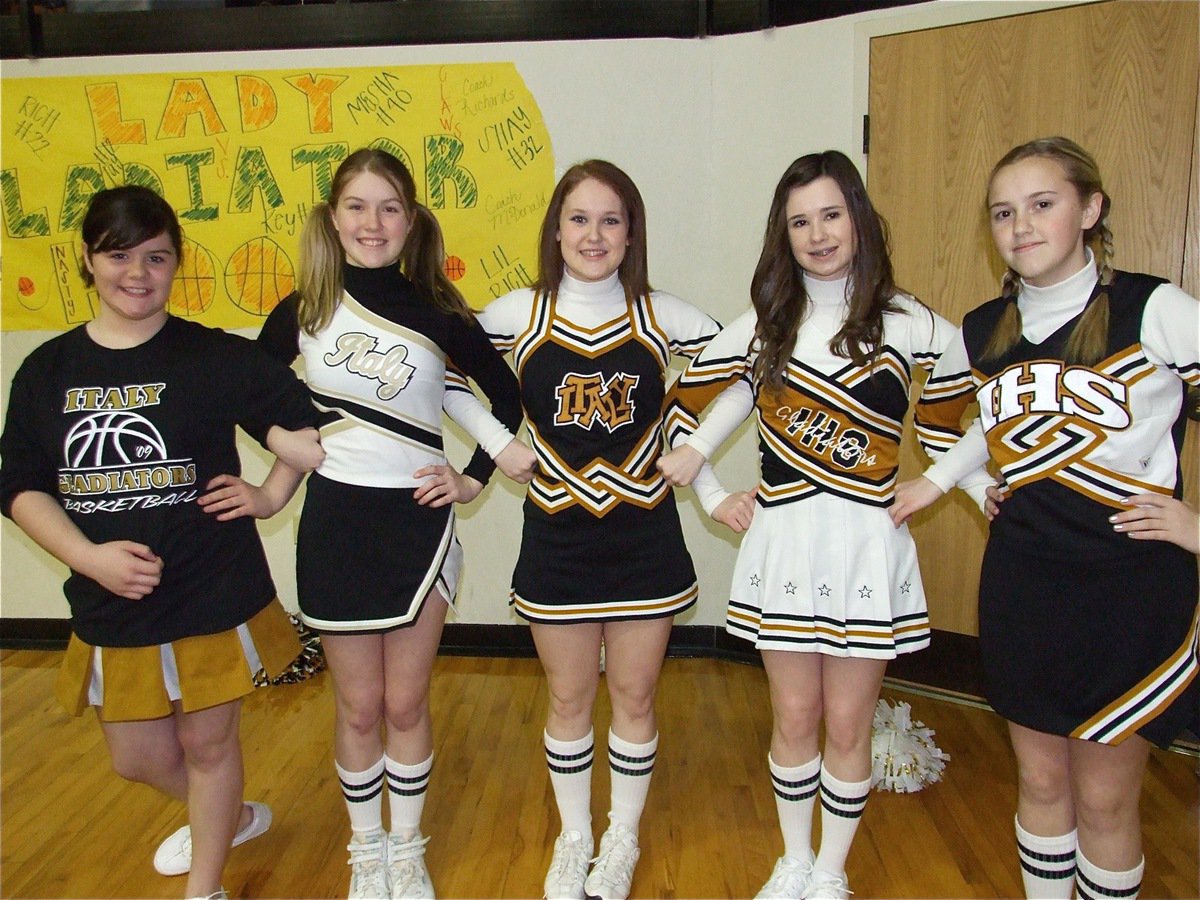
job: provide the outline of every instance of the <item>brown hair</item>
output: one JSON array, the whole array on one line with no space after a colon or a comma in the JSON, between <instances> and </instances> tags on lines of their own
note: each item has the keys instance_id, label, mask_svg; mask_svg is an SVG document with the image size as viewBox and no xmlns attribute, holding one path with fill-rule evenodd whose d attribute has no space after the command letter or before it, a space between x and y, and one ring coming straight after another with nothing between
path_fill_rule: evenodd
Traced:
<instances>
[{"instance_id":1,"label":"brown hair","mask_svg":"<svg viewBox=\"0 0 1200 900\"><path fill-rule=\"evenodd\" d=\"M1102 196L1101 210L1094 225L1083 232L1083 243L1091 248L1099 271L1099 284L1104 287L1110 286L1113 276L1111 265L1113 239L1107 221L1111 208L1111 198L1104 192L1098 165L1090 154L1068 138L1056 136L1037 139L1012 148L993 168L988 180L989 192L996 176L1003 168L1029 158L1044 158L1057 163L1062 169L1066 180L1075 187L1081 204L1086 204L1092 195L1098 193ZM1108 335L1109 313L1107 290L1102 290L1088 306L1068 338L1064 353L1065 360L1070 363L1089 365L1099 361L1105 355ZM1023 325L1016 300L1020 287L1020 277L1013 269L1007 268L1002 281L1002 296L1010 301L994 328L982 353L983 360L1000 358L1021 340Z\"/></svg>"},{"instance_id":2,"label":"brown hair","mask_svg":"<svg viewBox=\"0 0 1200 900\"><path fill-rule=\"evenodd\" d=\"M182 232L174 210L161 196L147 187L135 185L123 185L95 193L82 220L81 231L86 256L90 258L95 253L130 249L163 233L167 235L175 251L177 263L182 261L183 251ZM85 264L80 270L85 284L90 287L94 284L94 277Z\"/></svg>"},{"instance_id":3,"label":"brown hair","mask_svg":"<svg viewBox=\"0 0 1200 900\"><path fill-rule=\"evenodd\" d=\"M831 150L801 157L792 162L776 185L763 240L763 247L751 282L751 298L757 313L755 336L759 346L754 373L758 381L777 393L782 387L784 374L800 324L811 302L803 284L803 269L795 258L789 241L786 208L791 191L825 177L832 178L843 194L855 235L856 247L849 278L849 306L844 324L830 342L831 351L861 366L877 353L882 342L884 313L896 309L893 298L897 290L890 261L887 224L870 201L857 168L843 153Z\"/></svg>"},{"instance_id":4,"label":"brown hair","mask_svg":"<svg viewBox=\"0 0 1200 900\"><path fill-rule=\"evenodd\" d=\"M343 290L342 269L345 262L345 253L331 216L349 182L363 172L369 172L386 180L397 192L410 219L410 226L399 261L401 271L431 298L435 306L469 321L474 313L444 272L445 249L440 226L430 210L417 202L415 182L410 172L398 158L383 150L362 147L344 159L335 172L328 201L315 205L307 219L301 235L298 279L299 301L297 313L300 326L307 334L314 334L327 326L340 303Z\"/></svg>"},{"instance_id":5,"label":"brown hair","mask_svg":"<svg viewBox=\"0 0 1200 900\"><path fill-rule=\"evenodd\" d=\"M648 281L646 216L644 202L637 187L628 174L614 164L603 160L593 159L572 165L561 177L554 190L542 223L539 241L538 275L533 287L536 293L554 297L564 274L565 265L558 239L559 221L567 195L588 178L597 180L614 191L622 202L628 223L628 245L618 271L618 277L628 297L648 296L652 289Z\"/></svg>"}]
</instances>

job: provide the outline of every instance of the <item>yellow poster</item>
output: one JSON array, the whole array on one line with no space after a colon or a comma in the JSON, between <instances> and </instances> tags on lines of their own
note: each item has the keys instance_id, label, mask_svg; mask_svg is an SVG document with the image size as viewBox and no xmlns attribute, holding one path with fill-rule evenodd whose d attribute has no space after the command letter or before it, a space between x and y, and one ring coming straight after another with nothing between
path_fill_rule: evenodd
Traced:
<instances>
[{"instance_id":1,"label":"yellow poster","mask_svg":"<svg viewBox=\"0 0 1200 900\"><path fill-rule=\"evenodd\" d=\"M294 288L299 231L311 207L326 198L337 163L360 146L382 147L399 157L414 174L420 200L436 214L446 238L446 271L474 307L527 282L536 271L537 234L555 180L551 142L535 100L512 63L0 79L0 199L3 222L2 329L61 330L90 319L98 299L80 279L80 224L90 199L98 190L129 182L157 190L176 209L185 232L185 252L171 298L171 311L221 328L254 327Z\"/></svg>"}]
</instances>

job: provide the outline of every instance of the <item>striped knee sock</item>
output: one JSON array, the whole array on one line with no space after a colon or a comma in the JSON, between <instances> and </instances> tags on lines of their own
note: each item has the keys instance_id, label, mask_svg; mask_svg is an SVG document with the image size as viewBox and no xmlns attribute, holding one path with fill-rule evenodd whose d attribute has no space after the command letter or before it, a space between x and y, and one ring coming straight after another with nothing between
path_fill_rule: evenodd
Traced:
<instances>
[{"instance_id":1,"label":"striped knee sock","mask_svg":"<svg viewBox=\"0 0 1200 900\"><path fill-rule=\"evenodd\" d=\"M609 818L612 822L624 824L636 835L648 792L658 744L658 733L648 742L640 744L629 743L609 729L608 751L611 776L611 806Z\"/></svg>"},{"instance_id":2,"label":"striped knee sock","mask_svg":"<svg viewBox=\"0 0 1200 900\"><path fill-rule=\"evenodd\" d=\"M591 838L591 779L594 750L594 732L590 730L584 737L573 741L560 741L544 733L545 752L551 783L560 815L562 831L577 831L587 839Z\"/></svg>"},{"instance_id":3,"label":"striped knee sock","mask_svg":"<svg viewBox=\"0 0 1200 900\"><path fill-rule=\"evenodd\" d=\"M1077 832L1073 830L1068 834L1057 836L1040 836L1029 833L1021 825L1018 818L1014 818L1023 885L1026 897L1041 900L1071 900L1075 884Z\"/></svg>"},{"instance_id":4,"label":"striped knee sock","mask_svg":"<svg viewBox=\"0 0 1200 900\"><path fill-rule=\"evenodd\" d=\"M811 853L813 812L820 783L821 755L806 763L792 767L780 766L769 754L768 760L775 797L778 817L783 838L785 855L805 861L809 860Z\"/></svg>"},{"instance_id":5,"label":"striped knee sock","mask_svg":"<svg viewBox=\"0 0 1200 900\"><path fill-rule=\"evenodd\" d=\"M822 764L820 779L822 838L814 870L844 876L845 861L865 808L871 785L871 777L859 782L844 782L837 779Z\"/></svg>"},{"instance_id":6,"label":"striped knee sock","mask_svg":"<svg viewBox=\"0 0 1200 900\"><path fill-rule=\"evenodd\" d=\"M1137 897L1141 886L1145 863L1144 855L1135 868L1125 871L1112 871L1099 868L1092 863L1078 849L1077 858L1076 896L1082 900L1108 900L1113 897L1122 900L1130 900Z\"/></svg>"},{"instance_id":7,"label":"striped knee sock","mask_svg":"<svg viewBox=\"0 0 1200 900\"><path fill-rule=\"evenodd\" d=\"M411 840L419 833L421 817L433 762L432 752L426 760L413 765L406 765L395 761L385 755L385 768L388 787L391 831L406 840Z\"/></svg>"},{"instance_id":8,"label":"striped knee sock","mask_svg":"<svg viewBox=\"0 0 1200 900\"><path fill-rule=\"evenodd\" d=\"M336 767L350 819L352 830L355 834L363 834L382 830L382 797L385 760L381 757L379 761L368 769L361 772L348 771L335 762Z\"/></svg>"}]
</instances>

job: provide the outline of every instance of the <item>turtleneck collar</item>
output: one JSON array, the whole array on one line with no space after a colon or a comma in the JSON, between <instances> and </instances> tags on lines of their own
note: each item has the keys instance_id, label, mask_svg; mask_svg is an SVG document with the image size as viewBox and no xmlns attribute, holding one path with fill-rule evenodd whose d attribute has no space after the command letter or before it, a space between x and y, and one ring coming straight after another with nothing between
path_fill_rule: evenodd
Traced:
<instances>
[{"instance_id":1,"label":"turtleneck collar","mask_svg":"<svg viewBox=\"0 0 1200 900\"><path fill-rule=\"evenodd\" d=\"M600 282L589 282L578 279L564 271L559 288L560 293L567 292L585 297L593 297L608 296L614 293L624 296L624 289L619 280L619 273L615 272Z\"/></svg>"},{"instance_id":2,"label":"turtleneck collar","mask_svg":"<svg viewBox=\"0 0 1200 900\"><path fill-rule=\"evenodd\" d=\"M381 291L393 290L409 282L397 265L375 268L366 268L345 264L343 268L343 280L345 289L353 296L357 296L364 291L375 294Z\"/></svg>"},{"instance_id":3,"label":"turtleneck collar","mask_svg":"<svg viewBox=\"0 0 1200 900\"><path fill-rule=\"evenodd\" d=\"M1085 248L1087 259L1084 267L1074 274L1060 282L1046 287L1039 287L1031 285L1022 280L1017 302L1023 314L1029 309L1043 316L1059 311L1075 314L1085 306L1098 279L1094 258L1090 248Z\"/></svg>"},{"instance_id":4,"label":"turtleneck collar","mask_svg":"<svg viewBox=\"0 0 1200 900\"><path fill-rule=\"evenodd\" d=\"M848 276L835 280L818 280L804 273L803 280L804 287L813 305L819 307L833 307L843 305L847 303Z\"/></svg>"}]
</instances>

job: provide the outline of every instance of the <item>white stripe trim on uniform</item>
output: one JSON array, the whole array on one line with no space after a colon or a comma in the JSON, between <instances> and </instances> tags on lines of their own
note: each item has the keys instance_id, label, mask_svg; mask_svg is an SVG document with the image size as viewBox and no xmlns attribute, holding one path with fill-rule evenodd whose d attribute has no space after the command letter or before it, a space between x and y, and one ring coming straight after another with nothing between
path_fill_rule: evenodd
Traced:
<instances>
[{"instance_id":1,"label":"white stripe trim on uniform","mask_svg":"<svg viewBox=\"0 0 1200 900\"><path fill-rule=\"evenodd\" d=\"M1174 653L1138 684L1072 732L1071 737L1115 745L1120 743L1162 712L1185 690L1200 670L1200 608L1199 606L1187 639Z\"/></svg>"},{"instance_id":2,"label":"white stripe trim on uniform","mask_svg":"<svg viewBox=\"0 0 1200 900\"><path fill-rule=\"evenodd\" d=\"M410 600L407 613L398 616L373 619L339 620L327 620L306 615L301 609L300 618L309 628L330 633L348 633L383 630L411 624L418 618L431 591L436 585L446 589L446 583L442 571L455 540L455 513L450 511L435 557L423 577L418 589ZM453 606L454 597L444 597L448 605Z\"/></svg>"},{"instance_id":3,"label":"white stripe trim on uniform","mask_svg":"<svg viewBox=\"0 0 1200 900\"><path fill-rule=\"evenodd\" d=\"M727 611L726 630L752 641L759 647L798 651L806 650L820 652L825 648L847 655L890 659L902 652L911 652L929 646L931 632L927 613L921 612L899 617L893 621L852 620L848 622L825 616L799 615L763 613L749 604L731 602Z\"/></svg>"},{"instance_id":4,"label":"white stripe trim on uniform","mask_svg":"<svg viewBox=\"0 0 1200 900\"><path fill-rule=\"evenodd\" d=\"M510 601L527 619L542 624L553 624L580 619L595 620L660 617L674 614L688 608L698 596L698 586L694 583L686 589L673 595L654 599L558 604L537 603L520 596L515 590L510 592Z\"/></svg>"}]
</instances>

